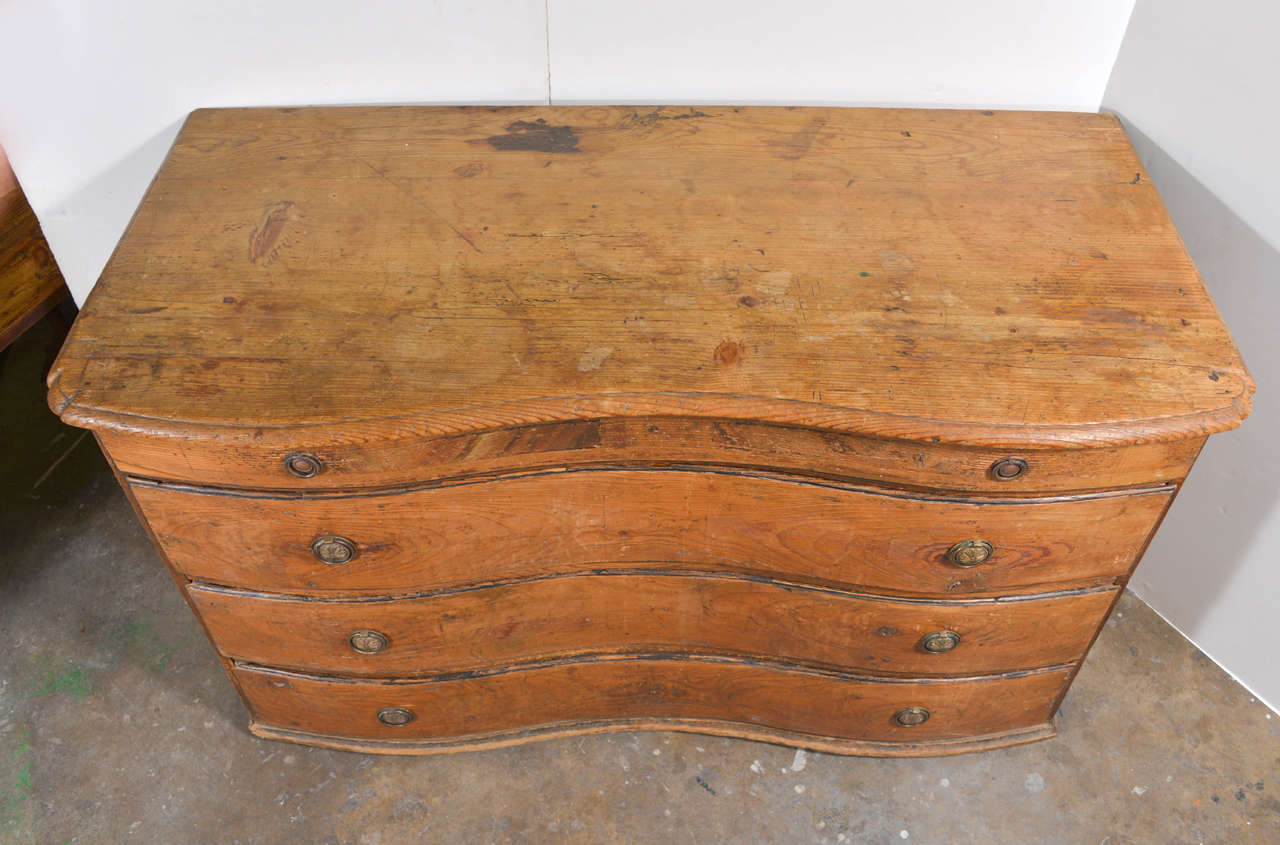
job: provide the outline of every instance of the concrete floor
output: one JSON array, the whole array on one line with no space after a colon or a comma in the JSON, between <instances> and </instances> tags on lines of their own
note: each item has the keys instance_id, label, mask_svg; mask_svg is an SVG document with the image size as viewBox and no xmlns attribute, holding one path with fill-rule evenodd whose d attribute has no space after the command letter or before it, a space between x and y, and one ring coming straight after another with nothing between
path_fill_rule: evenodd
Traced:
<instances>
[{"instance_id":1,"label":"concrete floor","mask_svg":"<svg viewBox=\"0 0 1280 845\"><path fill-rule=\"evenodd\" d=\"M1135 597L1125 596L1064 703L1059 738L1030 746L963 757L891 760L846 758L745 741L672 733L613 734L440 758L374 757L257 740L245 731L246 713L112 478L91 437L60 425L45 408L40 374L51 333L42 323L9 351L0 373L0 791L0 843L258 843L543 842L1110 843L1280 843L1280 718L1274 716Z\"/></svg>"}]
</instances>

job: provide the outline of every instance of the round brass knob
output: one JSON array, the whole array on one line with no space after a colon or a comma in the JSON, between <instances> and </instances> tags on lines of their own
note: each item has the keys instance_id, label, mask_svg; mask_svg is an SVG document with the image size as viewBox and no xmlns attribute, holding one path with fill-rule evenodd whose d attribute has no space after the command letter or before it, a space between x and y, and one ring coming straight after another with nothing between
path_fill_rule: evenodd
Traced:
<instances>
[{"instance_id":1,"label":"round brass knob","mask_svg":"<svg viewBox=\"0 0 1280 845\"><path fill-rule=\"evenodd\" d=\"M917 726L927 721L930 717L930 712L923 707L913 706L898 711L894 716L894 720L899 726L910 727Z\"/></svg>"},{"instance_id":2,"label":"round brass knob","mask_svg":"<svg viewBox=\"0 0 1280 845\"><path fill-rule=\"evenodd\" d=\"M285 457L284 462L285 467L288 472L298 478L312 478L320 472L322 464L319 458L311 454L300 452L294 452Z\"/></svg>"},{"instance_id":3,"label":"round brass knob","mask_svg":"<svg viewBox=\"0 0 1280 845\"><path fill-rule=\"evenodd\" d=\"M968 539L954 544L948 551L946 556L949 562L956 566L968 568L982 564L990 558L994 551L994 547L989 542L979 539Z\"/></svg>"},{"instance_id":4,"label":"round brass knob","mask_svg":"<svg viewBox=\"0 0 1280 845\"><path fill-rule=\"evenodd\" d=\"M357 556L357 547L352 541L344 537L327 535L316 538L311 545L312 554L320 561L328 565L341 565L349 562Z\"/></svg>"},{"instance_id":5,"label":"round brass knob","mask_svg":"<svg viewBox=\"0 0 1280 845\"><path fill-rule=\"evenodd\" d=\"M1005 457L994 462L990 468L990 474L995 480L1002 481L1014 480L1024 474L1028 468L1028 464L1024 459L1016 457Z\"/></svg>"},{"instance_id":6,"label":"round brass knob","mask_svg":"<svg viewBox=\"0 0 1280 845\"><path fill-rule=\"evenodd\" d=\"M363 654L376 654L386 649L389 645L389 638L381 632L373 630L359 630L352 633L348 639L351 647L354 651Z\"/></svg>"},{"instance_id":7,"label":"round brass knob","mask_svg":"<svg viewBox=\"0 0 1280 845\"><path fill-rule=\"evenodd\" d=\"M406 725L413 721L416 717L412 711L406 708L400 707L387 707L380 710L377 715L378 720L388 726L397 727Z\"/></svg>"},{"instance_id":8,"label":"round brass knob","mask_svg":"<svg viewBox=\"0 0 1280 845\"><path fill-rule=\"evenodd\" d=\"M942 630L929 633L921 639L920 644L925 651L931 653L943 653L951 651L959 645L961 638L956 632L948 630Z\"/></svg>"}]
</instances>

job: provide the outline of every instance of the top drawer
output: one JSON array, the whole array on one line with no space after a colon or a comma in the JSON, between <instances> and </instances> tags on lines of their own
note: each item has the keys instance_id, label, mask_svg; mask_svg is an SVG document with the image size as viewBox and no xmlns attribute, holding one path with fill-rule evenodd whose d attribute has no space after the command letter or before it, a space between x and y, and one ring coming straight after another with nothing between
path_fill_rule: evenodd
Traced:
<instances>
[{"instance_id":1,"label":"top drawer","mask_svg":"<svg viewBox=\"0 0 1280 845\"><path fill-rule=\"evenodd\" d=\"M455 434L428 433L406 424L403 430L348 428L259 430L251 440L167 436L104 428L97 435L119 470L127 475L220 487L294 491L392 487L483 474L616 464L675 464L735 467L871 482L916 489L1017 496L1120 488L1177 482L1185 476L1203 443L1204 437L1121 446L1064 449L982 448L875 437L756 421L653 416L574 420Z\"/></svg>"}]
</instances>

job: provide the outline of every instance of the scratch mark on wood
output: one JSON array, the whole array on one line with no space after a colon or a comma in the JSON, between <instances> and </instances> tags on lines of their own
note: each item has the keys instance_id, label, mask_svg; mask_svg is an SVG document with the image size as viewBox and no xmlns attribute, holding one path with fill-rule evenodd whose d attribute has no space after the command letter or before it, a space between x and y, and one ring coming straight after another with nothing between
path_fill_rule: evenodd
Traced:
<instances>
[{"instance_id":1,"label":"scratch mark on wood","mask_svg":"<svg viewBox=\"0 0 1280 845\"><path fill-rule=\"evenodd\" d=\"M457 228L454 224L434 210L431 206L412 193L400 186L383 172L361 157L360 161L386 183L391 186L432 215L451 229L454 233L477 253L484 254L470 237Z\"/></svg>"}]
</instances>

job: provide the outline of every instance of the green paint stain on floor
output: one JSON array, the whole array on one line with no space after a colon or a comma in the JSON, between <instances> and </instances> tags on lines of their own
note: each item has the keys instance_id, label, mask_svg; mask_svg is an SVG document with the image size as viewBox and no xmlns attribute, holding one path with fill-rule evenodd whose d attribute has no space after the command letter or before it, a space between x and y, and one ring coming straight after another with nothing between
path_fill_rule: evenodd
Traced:
<instances>
[{"instance_id":1,"label":"green paint stain on floor","mask_svg":"<svg viewBox=\"0 0 1280 845\"><path fill-rule=\"evenodd\" d=\"M85 698L92 694L93 688L89 670L79 663L69 661L58 654L43 650L31 656L21 668L22 683L21 687L30 699L64 693L76 698Z\"/></svg>"},{"instance_id":2,"label":"green paint stain on floor","mask_svg":"<svg viewBox=\"0 0 1280 845\"><path fill-rule=\"evenodd\" d=\"M865 271L861 271L859 274L860 276L866 278L866 277L870 277L873 275L869 272Z\"/></svg>"},{"instance_id":3,"label":"green paint stain on floor","mask_svg":"<svg viewBox=\"0 0 1280 845\"><path fill-rule=\"evenodd\" d=\"M3 830L12 831L15 841L21 834L20 827L23 823L24 807L32 791L32 783L30 754L31 748L28 739L28 733L24 730L19 734L17 742L9 757L10 775L5 779L9 784L5 791L3 806Z\"/></svg>"},{"instance_id":4,"label":"green paint stain on floor","mask_svg":"<svg viewBox=\"0 0 1280 845\"><path fill-rule=\"evenodd\" d=\"M92 686L87 674L83 667L74 664L57 671L48 673L40 685L36 688L33 697L40 697L57 693L68 693L76 697L88 697L92 692Z\"/></svg>"}]
</instances>

